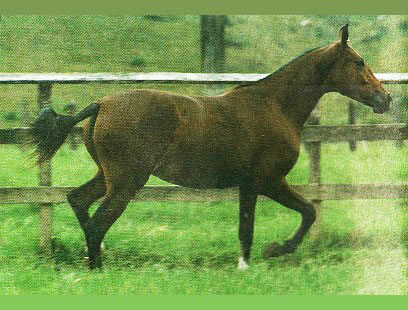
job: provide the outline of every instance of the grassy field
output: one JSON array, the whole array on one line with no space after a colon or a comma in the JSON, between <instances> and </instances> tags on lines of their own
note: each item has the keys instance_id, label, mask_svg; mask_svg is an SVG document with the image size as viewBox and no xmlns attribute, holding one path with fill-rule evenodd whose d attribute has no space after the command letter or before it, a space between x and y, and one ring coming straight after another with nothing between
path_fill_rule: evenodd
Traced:
<instances>
[{"instance_id":1,"label":"grassy field","mask_svg":"<svg viewBox=\"0 0 408 310\"><path fill-rule=\"evenodd\" d=\"M4 294L239 294L358 294L365 286L364 278L366 271L364 263L368 258L374 260L369 267L384 272L382 257L377 251L384 251L383 255L389 256L398 246L404 251L408 248L407 237L407 227L402 228L402 218L397 219L398 226L388 220L372 221L362 228L358 224L372 211L386 218L391 212L399 212L406 215L408 204L402 201L357 201L351 202L335 201L325 202L322 211L321 236L316 239L308 237L296 253L265 262L260 256L264 245L273 240L283 241L299 224L300 216L272 202L258 203L252 266L246 273L238 272L236 266L239 249L237 238L238 202L225 202L201 204L185 203L132 203L119 221L115 224L105 240L104 271L91 273L87 272L83 235L72 212L67 204L57 205L54 210L55 261L50 263L38 253L38 219L36 206L10 205L1 207L0 220L0 292ZM388 182L406 180L407 172L398 165L398 160L408 156L408 148L397 149L391 142L381 148L376 142L358 146L357 152L349 153L347 144L325 145L323 149L323 179L327 183ZM72 151L65 145L53 161L53 178L56 185L75 185L86 181L94 172L94 167L82 147L77 151ZM36 183L35 169L30 169L24 163L26 154L16 146L2 147L2 157L6 159L6 168L0 179L2 186L28 186ZM289 178L292 183L305 183L307 179L307 159L304 153ZM390 287L381 286L381 292L407 294L406 287L401 287L394 283L398 287L390 292ZM406 281L406 270L402 269L399 282ZM391 276L386 269L381 279L384 286L387 277ZM404 265L404 254L400 260L392 265ZM150 184L160 183L155 179L151 179Z\"/></svg>"},{"instance_id":2,"label":"grassy field","mask_svg":"<svg viewBox=\"0 0 408 310\"><path fill-rule=\"evenodd\" d=\"M285 240L298 227L300 216L272 202L260 202L257 207L253 259L250 269L244 273L236 270L239 247L237 235L238 213L237 201L201 204L186 203L132 203L105 238L104 268L102 272L87 272L84 239L75 217L67 204L60 204L54 207L55 256L51 262L38 252L38 210L36 206L18 205L0 205L0 294L321 294L408 294L406 261L408 257L408 204L406 200L362 200L358 201L326 201L322 207L321 235L316 238L308 237L296 253L268 261L261 259L262 249L268 242ZM0 20L0 72L103 72L166 71L199 72L199 19L194 16L168 16L159 21L144 17L20 17L6 16ZM403 56L408 45L406 31L400 27L402 20L374 17L321 16L259 17L233 16L227 31L227 72L271 72L304 51L336 39L338 28L347 22L351 22L351 42L376 72L408 71ZM324 183L400 182L408 180L408 170L405 164L408 153L408 145L398 149L393 142L358 143L357 152L350 152L347 144L323 145L322 177ZM53 159L53 184L57 186L75 186L86 182L95 173L95 167L82 145L75 152L65 145ZM19 146L1 145L0 150L1 168L0 187L37 185L37 169ZM35 113L36 88L32 86L0 86L0 127L21 126L21 100L30 102L31 114ZM65 104L73 100L81 107L102 96L126 88L141 87L128 85L74 85L53 87L53 105L61 112ZM331 94L324 97L321 104L322 124L346 124L347 101ZM307 156L303 149L300 159L288 178L291 184L306 184L308 179ZM390 115L374 116L370 109L358 105L358 121L362 123L385 123L393 121ZM147 86L190 94L202 92L201 86ZM389 91L403 97L407 89L400 86L389 86ZM160 180L152 178L149 184L163 184Z\"/></svg>"}]
</instances>

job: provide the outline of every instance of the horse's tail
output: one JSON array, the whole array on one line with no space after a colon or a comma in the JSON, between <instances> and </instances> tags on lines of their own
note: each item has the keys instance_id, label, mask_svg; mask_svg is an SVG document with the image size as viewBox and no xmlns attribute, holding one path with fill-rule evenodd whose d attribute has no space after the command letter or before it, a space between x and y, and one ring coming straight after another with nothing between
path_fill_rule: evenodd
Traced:
<instances>
[{"instance_id":1,"label":"horse's tail","mask_svg":"<svg viewBox=\"0 0 408 310\"><path fill-rule=\"evenodd\" d=\"M35 148L34 152L38 159L38 163L51 159L61 146L74 126L81 121L92 116L95 120L99 110L99 104L93 103L88 106L78 113L74 115L61 115L56 113L51 106L45 106L40 112L37 118L30 127L30 134L31 138L29 144L33 145Z\"/></svg>"}]
</instances>

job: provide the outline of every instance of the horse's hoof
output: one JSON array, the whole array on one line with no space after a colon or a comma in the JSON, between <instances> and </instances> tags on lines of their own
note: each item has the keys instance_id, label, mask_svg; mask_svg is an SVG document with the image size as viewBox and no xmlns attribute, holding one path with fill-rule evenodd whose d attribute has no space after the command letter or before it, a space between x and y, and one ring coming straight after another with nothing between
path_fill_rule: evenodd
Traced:
<instances>
[{"instance_id":1,"label":"horse's hoof","mask_svg":"<svg viewBox=\"0 0 408 310\"><path fill-rule=\"evenodd\" d=\"M275 242L273 243L272 243L266 247L263 253L263 257L264 259L268 259L273 257L277 257L282 255L286 253L283 246Z\"/></svg>"},{"instance_id":2,"label":"horse's hoof","mask_svg":"<svg viewBox=\"0 0 408 310\"><path fill-rule=\"evenodd\" d=\"M90 271L97 270L102 271L102 259L100 255L96 255L94 256L89 256L88 259L88 266Z\"/></svg>"},{"instance_id":3,"label":"horse's hoof","mask_svg":"<svg viewBox=\"0 0 408 310\"><path fill-rule=\"evenodd\" d=\"M102 264L97 262L92 262L90 261L88 265L89 269L89 271L102 271L103 267L102 269Z\"/></svg>"},{"instance_id":4,"label":"horse's hoof","mask_svg":"<svg viewBox=\"0 0 408 310\"><path fill-rule=\"evenodd\" d=\"M241 258L240 256L237 269L241 271L244 271L248 269L249 267L249 265L245 261L242 256Z\"/></svg>"}]
</instances>

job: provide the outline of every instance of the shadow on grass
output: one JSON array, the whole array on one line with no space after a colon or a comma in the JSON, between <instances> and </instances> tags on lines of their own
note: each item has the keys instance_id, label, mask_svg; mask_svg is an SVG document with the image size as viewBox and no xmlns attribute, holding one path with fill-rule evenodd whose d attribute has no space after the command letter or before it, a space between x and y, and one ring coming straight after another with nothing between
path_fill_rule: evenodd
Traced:
<instances>
[{"instance_id":1,"label":"shadow on grass","mask_svg":"<svg viewBox=\"0 0 408 310\"><path fill-rule=\"evenodd\" d=\"M346 234L341 234L334 232L324 233L320 238L313 240L309 240L308 243L311 251L315 253L329 249L340 250L344 249L349 248L356 250L361 249L371 249L375 248L377 243L375 235L368 236L364 235Z\"/></svg>"},{"instance_id":2,"label":"shadow on grass","mask_svg":"<svg viewBox=\"0 0 408 310\"><path fill-rule=\"evenodd\" d=\"M140 247L136 244L123 247L110 247L107 244L103 253L104 266L113 266L116 268L142 268L146 266L150 266L159 265L166 269L181 268L186 268L190 269L199 268L203 268L220 269L232 267L236 265L238 254L234 249L223 249L218 251L209 247L207 251L204 247L196 250L187 251L183 253L177 253L167 249L156 249L152 251ZM318 239L312 240L307 240L299 247L295 253L286 255L268 260L268 266L271 268L282 268L303 267L307 268L308 265L333 265L345 263L353 258L353 252L363 249L370 249L375 248L375 237L363 237L351 235L344 235L333 233L326 233ZM54 259L57 266L86 266L87 261L86 259L87 253L83 244L74 243L67 245L56 239L54 245ZM252 262L254 264L264 262L258 253L254 252Z\"/></svg>"},{"instance_id":3,"label":"shadow on grass","mask_svg":"<svg viewBox=\"0 0 408 310\"><path fill-rule=\"evenodd\" d=\"M103 251L103 261L105 266L113 266L116 268L141 268L146 266L161 265L167 269L180 268L212 268L216 269L223 268L227 266L235 266L238 254L234 251L222 251L216 253L210 249L207 251L201 249L199 253L193 253L185 252L184 255L180 253L172 254L166 249L161 253L157 251L151 252L147 252L135 246L129 246L125 248L121 247L118 248L113 246L110 248L105 242L105 248ZM57 266L73 266L86 265L87 261L87 252L83 244L74 244L66 245L56 238L54 241L54 253L53 258Z\"/></svg>"},{"instance_id":4,"label":"shadow on grass","mask_svg":"<svg viewBox=\"0 0 408 310\"><path fill-rule=\"evenodd\" d=\"M375 236L356 236L352 234L345 235L332 232L330 233L325 233L317 239L311 240L305 240L304 242L294 253L281 256L281 257L269 259L268 264L269 268L278 268L299 267L304 266L306 269L308 265L316 264L323 265L333 265L345 263L353 258L353 252L354 252L364 249L376 249L376 241Z\"/></svg>"},{"instance_id":5,"label":"shadow on grass","mask_svg":"<svg viewBox=\"0 0 408 310\"><path fill-rule=\"evenodd\" d=\"M82 264L84 264L85 258L87 255L84 245L74 244L66 245L62 243L59 239L55 238L53 241L53 258L56 265L67 265L76 266Z\"/></svg>"}]
</instances>

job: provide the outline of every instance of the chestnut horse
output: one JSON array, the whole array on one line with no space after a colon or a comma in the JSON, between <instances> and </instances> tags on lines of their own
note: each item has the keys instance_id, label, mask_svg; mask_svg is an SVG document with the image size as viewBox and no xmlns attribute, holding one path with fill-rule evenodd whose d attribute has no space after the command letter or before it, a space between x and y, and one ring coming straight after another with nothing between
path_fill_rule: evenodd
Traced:
<instances>
[{"instance_id":1,"label":"chestnut horse","mask_svg":"<svg viewBox=\"0 0 408 310\"><path fill-rule=\"evenodd\" d=\"M315 220L315 208L287 185L285 178L298 159L301 129L321 97L327 92L337 92L373 108L374 113L382 113L390 109L391 97L359 55L348 44L348 24L339 31L340 39L332 44L314 49L300 56L267 77L258 81L239 86L220 96L186 96L151 90L136 90L105 97L73 116L59 115L48 106L42 110L31 128L39 162L50 159L59 148L75 124L87 118L83 131L86 148L98 167L97 173L90 181L69 193L67 198L84 232L89 254L89 265L91 269L102 266L100 247L105 235L113 224L121 215L136 192L144 186L151 174L168 182L191 188L218 188L239 187L239 237L241 248L238 268L247 269L253 237L255 204L258 195L264 195L302 214L301 224L293 237L281 244L271 243L263 253L266 258L293 252L300 243ZM101 197L105 198L91 217L88 212L91 204Z\"/></svg>"}]
</instances>

